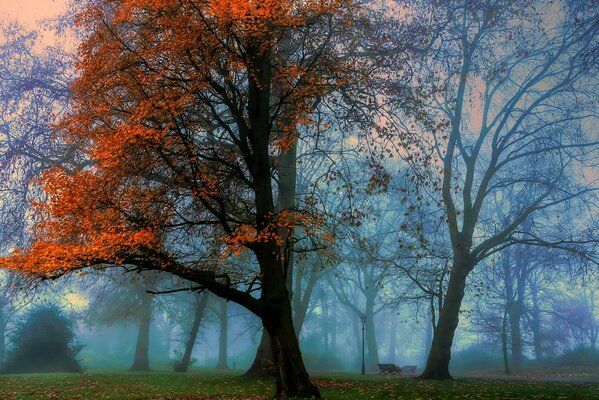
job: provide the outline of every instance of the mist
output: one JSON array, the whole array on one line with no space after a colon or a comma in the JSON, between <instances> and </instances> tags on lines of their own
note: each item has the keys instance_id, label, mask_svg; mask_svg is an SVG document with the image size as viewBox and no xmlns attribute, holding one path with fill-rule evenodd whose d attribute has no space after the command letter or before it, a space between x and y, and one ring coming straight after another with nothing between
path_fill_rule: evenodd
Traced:
<instances>
[{"instance_id":1,"label":"mist","mask_svg":"<svg viewBox=\"0 0 599 400\"><path fill-rule=\"evenodd\" d=\"M276 378L276 397L321 395L309 376L398 375L434 380L469 378L597 382L599 378L599 79L599 35L597 5L595 1L422 1L309 2L264 10L242 1L231 6L122 5L110 2L95 8L82 3L44 25L64 39L49 44L40 32L16 22L1 22L0 47L0 373L36 372L20 365L36 315L45 315L48 330L61 327L63 359L89 373L164 372Z\"/></svg>"}]
</instances>

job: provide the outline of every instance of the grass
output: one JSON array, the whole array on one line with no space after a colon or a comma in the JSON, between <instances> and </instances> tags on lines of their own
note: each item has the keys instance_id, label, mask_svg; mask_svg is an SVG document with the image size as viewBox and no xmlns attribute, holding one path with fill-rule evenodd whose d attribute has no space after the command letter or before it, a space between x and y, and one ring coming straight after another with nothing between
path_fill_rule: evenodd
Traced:
<instances>
[{"instance_id":1,"label":"grass","mask_svg":"<svg viewBox=\"0 0 599 400\"><path fill-rule=\"evenodd\" d=\"M152 373L99 373L10 375L0 376L0 399L5 400L55 399L64 400L84 399L145 400L255 399L266 399L275 392L272 381L252 381L241 378L232 373L210 372L183 374L156 372ZM387 377L344 374L314 377L324 397L331 400L348 400L438 399L599 399L599 383L557 383L502 381L475 379L460 379L449 382L434 382L405 377Z\"/></svg>"}]
</instances>

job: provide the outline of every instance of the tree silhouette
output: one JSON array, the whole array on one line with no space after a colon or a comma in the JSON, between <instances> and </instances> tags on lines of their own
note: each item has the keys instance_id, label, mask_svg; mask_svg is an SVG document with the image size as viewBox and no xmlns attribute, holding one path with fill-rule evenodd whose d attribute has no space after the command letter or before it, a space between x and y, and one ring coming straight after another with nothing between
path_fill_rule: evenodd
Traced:
<instances>
[{"instance_id":1,"label":"tree silhouette","mask_svg":"<svg viewBox=\"0 0 599 400\"><path fill-rule=\"evenodd\" d=\"M76 357L81 348L75 341L75 337L70 322L57 306L47 305L49 306L39 306L30 311L26 318L17 327L15 333L14 348L8 355L7 360L2 369L5 373L67 372L81 372L81 367Z\"/></svg>"}]
</instances>

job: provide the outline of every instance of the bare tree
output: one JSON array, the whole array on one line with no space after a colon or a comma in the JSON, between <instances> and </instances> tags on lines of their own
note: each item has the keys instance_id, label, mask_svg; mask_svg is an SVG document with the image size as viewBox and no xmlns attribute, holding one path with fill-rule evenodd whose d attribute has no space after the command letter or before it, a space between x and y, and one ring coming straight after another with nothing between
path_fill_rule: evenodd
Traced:
<instances>
[{"instance_id":1,"label":"bare tree","mask_svg":"<svg viewBox=\"0 0 599 400\"><path fill-rule=\"evenodd\" d=\"M579 173L580 169L596 162L599 144L590 130L597 118L596 85L587 54L597 41L597 14L590 13L575 21L570 20L560 6L549 2L516 2L497 0L493 1L458 1L436 2L428 9L438 32L420 66L420 90L428 94L431 112L441 121L426 132L416 131L410 137L419 137L419 148L409 147L416 161L429 156L428 167L439 170L440 179L431 185L438 188L446 216L447 237L451 245L452 259L447 287L423 378L450 378L449 365L452 344L468 276L482 260L516 243L566 249L597 261L592 247L596 240L591 231L583 231L556 238L544 238L541 231L523 231L520 227L536 213L588 198L596 188ZM513 193L511 210L502 220L491 217L492 199L509 189Z\"/></svg>"}]
</instances>

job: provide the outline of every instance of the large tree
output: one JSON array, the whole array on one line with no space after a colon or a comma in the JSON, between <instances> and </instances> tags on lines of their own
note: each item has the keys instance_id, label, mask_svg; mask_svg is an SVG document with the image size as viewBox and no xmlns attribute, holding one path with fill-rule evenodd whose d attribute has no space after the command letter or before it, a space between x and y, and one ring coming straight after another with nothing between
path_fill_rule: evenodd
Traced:
<instances>
[{"instance_id":1,"label":"large tree","mask_svg":"<svg viewBox=\"0 0 599 400\"><path fill-rule=\"evenodd\" d=\"M446 231L452 254L449 276L423 378L448 378L451 349L468 276L483 259L516 243L563 248L583 255L597 239L591 232L583 230L556 237L546 236L543 227L532 230L521 229L524 223L541 210L558 210L569 203L583 200L593 192L593 183L579 171L596 159L598 144L590 130L596 118L596 85L591 54L596 48L598 30L596 13L571 15L563 10L566 5L553 2L469 1L433 2L428 10L435 25L436 34L419 66L418 89L429 98L429 109L439 122L407 136L421 145L408 144L407 153L416 169L415 161L422 161L440 176L427 187L439 192L440 204L445 213ZM501 219L493 218L493 198L510 190L510 211ZM427 119L417 114L416 119L422 121Z\"/></svg>"},{"instance_id":2,"label":"large tree","mask_svg":"<svg viewBox=\"0 0 599 400\"><path fill-rule=\"evenodd\" d=\"M117 265L133 270L161 270L192 281L192 289L207 289L219 296L242 305L260 317L269 336L277 375L277 396L319 397L304 367L292 321L290 299L287 284L287 261L294 230L313 235L318 229L319 217L295 209L277 209L277 187L272 183L277 171L274 158L293 146L299 134L298 126L310 127L318 124L312 117L314 101L362 76L357 73L351 74L347 56L342 63L336 53L342 49L353 10L342 0L296 2L281 0L258 2L242 0L184 1L106 1L93 2L79 16L79 25L87 32L81 47L80 76L73 86L73 110L62 124L61 139L81 149L79 168L52 168L42 178L48 199L39 210L48 217L36 227L35 243L6 262L14 268L43 276L56 276L86 267ZM222 259L249 250L254 261L233 275L223 266Z\"/></svg>"}]
</instances>

